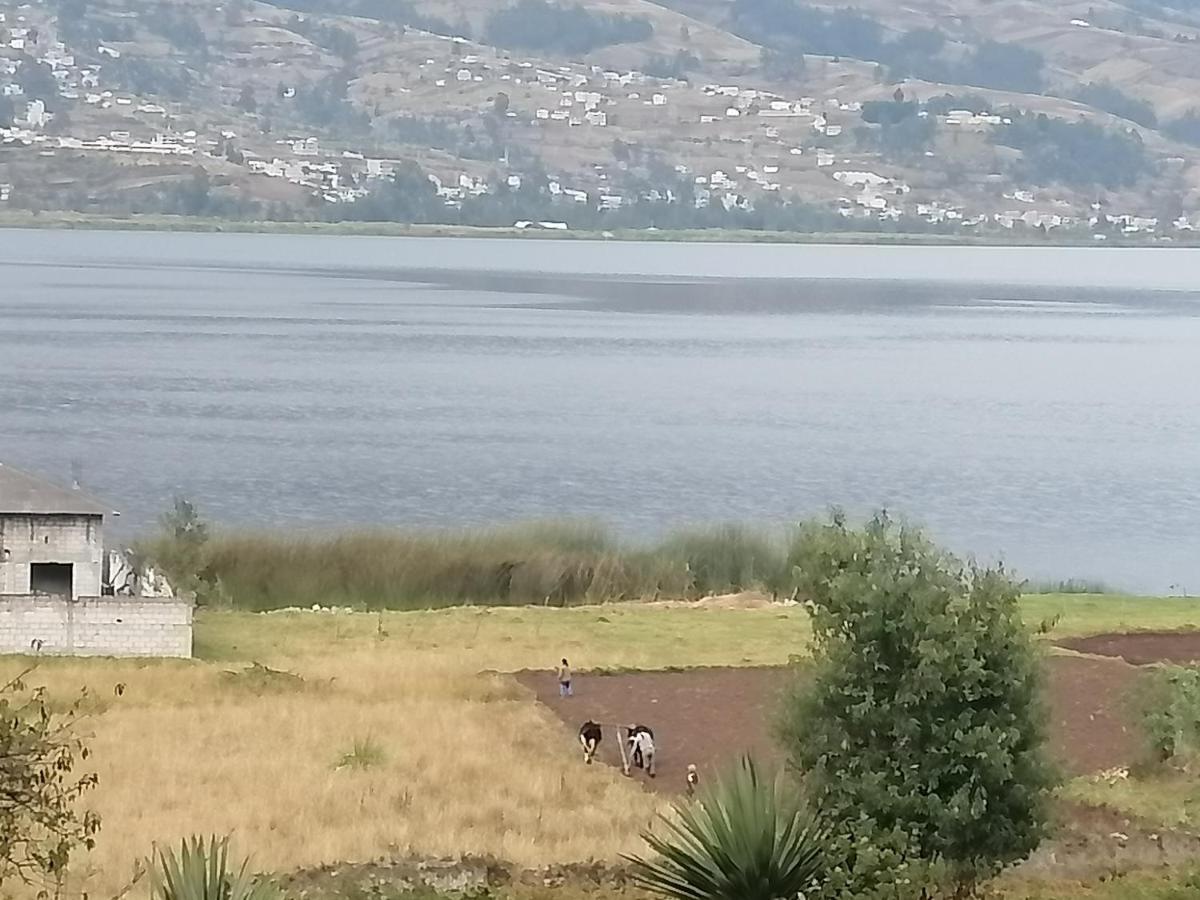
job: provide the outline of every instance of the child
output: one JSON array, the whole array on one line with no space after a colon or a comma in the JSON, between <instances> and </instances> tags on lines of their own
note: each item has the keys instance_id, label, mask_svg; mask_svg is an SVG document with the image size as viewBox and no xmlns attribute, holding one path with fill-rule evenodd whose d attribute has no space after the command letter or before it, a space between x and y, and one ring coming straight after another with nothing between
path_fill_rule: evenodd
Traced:
<instances>
[{"instance_id":1,"label":"child","mask_svg":"<svg viewBox=\"0 0 1200 900\"><path fill-rule=\"evenodd\" d=\"M584 753L584 760L587 765L592 763L599 744L602 739L602 731L601 726L589 719L580 729L579 737Z\"/></svg>"},{"instance_id":2,"label":"child","mask_svg":"<svg viewBox=\"0 0 1200 900\"><path fill-rule=\"evenodd\" d=\"M567 659L563 658L560 665L557 669L557 676L560 692L560 697L567 697L572 696L572 674Z\"/></svg>"}]
</instances>

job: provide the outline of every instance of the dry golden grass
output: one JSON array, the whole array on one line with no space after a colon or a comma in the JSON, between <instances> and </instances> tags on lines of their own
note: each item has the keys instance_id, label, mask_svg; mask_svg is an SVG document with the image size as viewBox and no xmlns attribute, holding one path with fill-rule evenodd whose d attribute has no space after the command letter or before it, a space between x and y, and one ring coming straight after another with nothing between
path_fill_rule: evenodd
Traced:
<instances>
[{"instance_id":1,"label":"dry golden grass","mask_svg":"<svg viewBox=\"0 0 1200 900\"><path fill-rule=\"evenodd\" d=\"M173 840L192 832L232 832L266 870L281 871L319 863L412 854L442 856L485 853L526 865L610 857L635 847L637 831L653 816L654 802L608 769L579 767L571 740L548 714L531 703L504 678L479 678L464 670L364 652L338 662L334 684L259 695L228 686L214 697L149 704L117 704L95 722L94 746L101 784L94 798L106 822L99 847L92 859L95 890L117 887L131 861L146 853L152 841ZM368 737L383 750L382 762L367 769L337 768L356 740Z\"/></svg>"},{"instance_id":2,"label":"dry golden grass","mask_svg":"<svg viewBox=\"0 0 1200 900\"><path fill-rule=\"evenodd\" d=\"M293 618L293 638L256 657L300 675L303 681L245 676L246 662L164 662L45 660L30 681L47 685L64 702L84 684L91 690L90 715L80 726L89 739L101 785L88 799L104 820L97 850L79 859L74 873L92 897L110 896L123 886L154 844L196 833L233 833L238 847L251 853L261 870L284 871L317 864L410 855L449 857L486 854L523 866L611 858L640 848L639 834L662 804L605 766L580 766L573 736L508 676L480 670L547 662L504 641L455 653L399 628L381 639L375 617L303 615L242 620L265 629ZM365 768L337 767L356 742L368 738L383 751L381 762ZM333 638L335 617L354 637ZM12 672L21 662L9 659L0 668Z\"/></svg>"}]
</instances>

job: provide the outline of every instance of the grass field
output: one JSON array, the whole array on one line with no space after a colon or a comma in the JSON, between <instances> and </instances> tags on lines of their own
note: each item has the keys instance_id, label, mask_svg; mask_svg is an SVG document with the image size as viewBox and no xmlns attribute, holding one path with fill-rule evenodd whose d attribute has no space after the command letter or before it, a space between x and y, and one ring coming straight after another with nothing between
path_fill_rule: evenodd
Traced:
<instances>
[{"instance_id":1,"label":"grass field","mask_svg":"<svg viewBox=\"0 0 1200 900\"><path fill-rule=\"evenodd\" d=\"M170 841L193 832L231 832L264 870L283 871L337 861L363 861L400 854L431 856L490 855L524 866L616 858L620 853L640 849L638 830L651 822L662 803L604 766L580 767L571 737L511 679L497 673L527 668L549 668L564 654L578 670L776 664L804 651L810 632L801 607L749 609L693 608L664 604L624 604L585 608L500 608L384 613L285 612L269 614L203 611L196 616L196 661L43 660L34 678L65 699L84 684L93 691L92 714L81 726L90 734L101 782L92 799L105 820L98 847L78 872L93 897L114 893L155 841ZM1049 595L1023 601L1030 627L1056 620L1050 634L1063 636L1124 629L1175 629L1195 626L1195 604L1185 600ZM272 675L249 666L258 661L297 677ZM11 673L22 661L9 659L1 667Z\"/></svg>"},{"instance_id":2,"label":"grass field","mask_svg":"<svg viewBox=\"0 0 1200 900\"><path fill-rule=\"evenodd\" d=\"M484 607L426 611L367 613L276 612L267 615L233 612L203 612L197 616L196 655L209 661L285 661L335 655L366 644L417 653L448 651L475 669L513 670L550 667L565 654L577 668L660 668L781 664L804 650L810 635L807 613L801 607L753 609L683 608L668 604L615 604L564 609L548 607ZM1181 598L1145 598L1116 595L1047 594L1023 598L1022 614L1031 628L1052 624L1046 635L1051 638L1110 632L1193 629L1200 627L1200 601Z\"/></svg>"}]
</instances>

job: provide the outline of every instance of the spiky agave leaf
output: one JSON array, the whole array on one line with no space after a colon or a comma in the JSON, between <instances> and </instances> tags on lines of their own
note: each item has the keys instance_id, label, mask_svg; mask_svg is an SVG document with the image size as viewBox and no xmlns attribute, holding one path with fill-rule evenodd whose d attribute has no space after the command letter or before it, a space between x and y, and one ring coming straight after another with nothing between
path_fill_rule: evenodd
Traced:
<instances>
[{"instance_id":1,"label":"spiky agave leaf","mask_svg":"<svg viewBox=\"0 0 1200 900\"><path fill-rule=\"evenodd\" d=\"M684 900L791 900L823 878L828 864L829 833L776 778L763 779L752 760L744 757L738 767L703 791L695 801L677 807L673 818L662 818L664 834L645 833L642 837L659 858L625 857L632 863L634 879L642 886L664 896Z\"/></svg>"},{"instance_id":2,"label":"spiky agave leaf","mask_svg":"<svg viewBox=\"0 0 1200 900\"><path fill-rule=\"evenodd\" d=\"M158 848L155 857L149 861L151 893L153 900L279 900L280 892L270 883L255 877L250 868L248 859L244 859L235 871L231 869L229 858L229 838L214 836L206 838L195 836L182 840L178 852L168 848Z\"/></svg>"}]
</instances>

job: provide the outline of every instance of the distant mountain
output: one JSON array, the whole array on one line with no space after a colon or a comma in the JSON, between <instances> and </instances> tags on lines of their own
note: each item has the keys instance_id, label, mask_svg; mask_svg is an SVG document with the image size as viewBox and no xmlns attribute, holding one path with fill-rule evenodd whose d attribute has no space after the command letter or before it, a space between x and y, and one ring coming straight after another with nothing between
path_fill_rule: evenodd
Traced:
<instances>
[{"instance_id":1,"label":"distant mountain","mask_svg":"<svg viewBox=\"0 0 1200 900\"><path fill-rule=\"evenodd\" d=\"M719 227L781 230L1068 234L1110 239L1131 235L1185 238L1200 208L1200 0L1053 3L1030 0L862 0L853 7L782 0L607 0L586 4L532 0L52 0L36 5L0 0L0 215L63 210L289 220L364 220L555 228Z\"/></svg>"}]
</instances>

